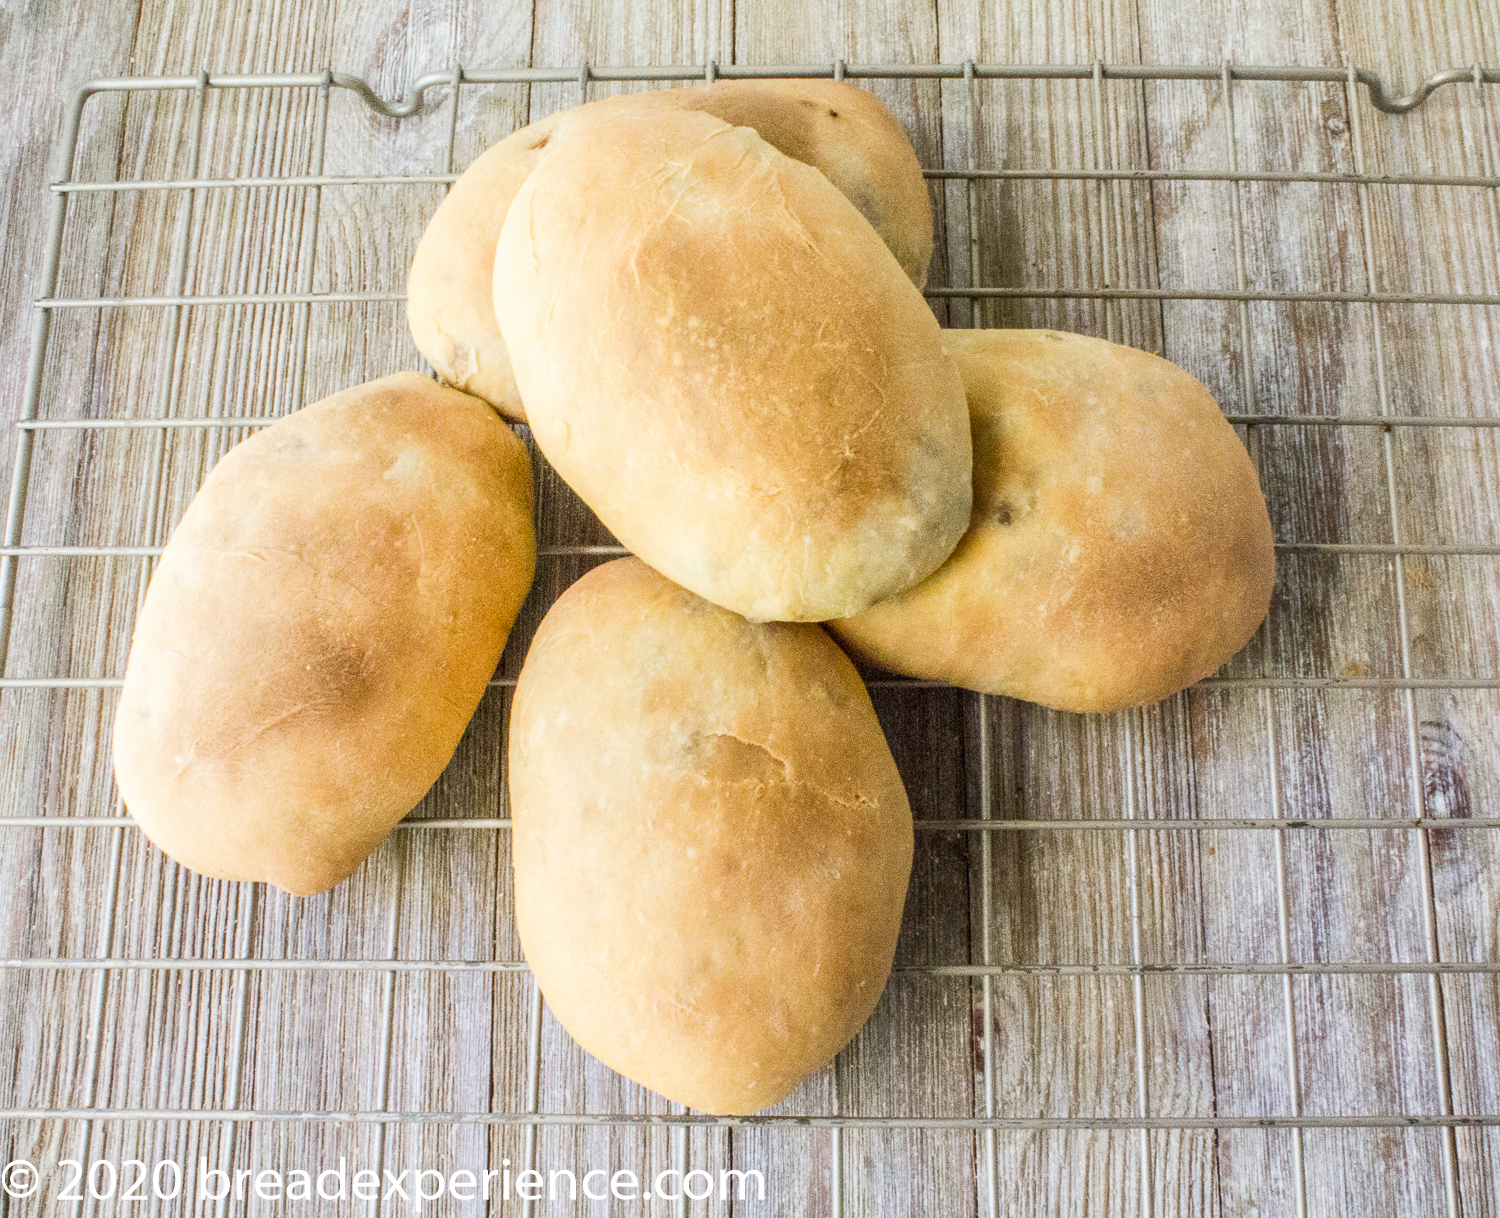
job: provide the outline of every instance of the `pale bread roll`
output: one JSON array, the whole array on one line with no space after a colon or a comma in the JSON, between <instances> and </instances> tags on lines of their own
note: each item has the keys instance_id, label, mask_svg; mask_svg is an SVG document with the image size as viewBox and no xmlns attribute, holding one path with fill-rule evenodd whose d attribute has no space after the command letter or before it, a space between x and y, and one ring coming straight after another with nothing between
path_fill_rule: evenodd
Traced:
<instances>
[{"instance_id":1,"label":"pale bread roll","mask_svg":"<svg viewBox=\"0 0 1500 1218\"><path fill-rule=\"evenodd\" d=\"M621 95L560 112L516 132L487 150L460 177L429 222L414 257L407 283L409 327L418 348L446 382L486 399L514 420L526 419L492 303L493 252L510 202L561 127L617 113L623 108L672 108L708 112L734 125L750 127L780 151L819 170L850 199L881 236L918 288L924 285L934 243L930 198L915 153L895 117L871 94L849 83L818 80L749 80Z\"/></svg>"},{"instance_id":2,"label":"pale bread roll","mask_svg":"<svg viewBox=\"0 0 1500 1218\"><path fill-rule=\"evenodd\" d=\"M1076 711L1106 711L1157 700L1214 672L1248 641L1267 612L1274 579L1274 546L1265 502L1248 453L1206 389L1189 374L1160 357L1098 339L1044 330L953 331L944 335L964 377L973 424L975 493L972 525L951 559L924 583L830 629L856 657L900 673Z\"/></svg>"},{"instance_id":3,"label":"pale bread roll","mask_svg":"<svg viewBox=\"0 0 1500 1218\"><path fill-rule=\"evenodd\" d=\"M489 681L533 575L535 549L527 449L488 405L413 373L400 373L336 394L260 431L230 451L213 469L166 545L138 619L114 728L115 773L125 805L153 842L178 861L210 877L268 881L300 896L329 888L350 874L424 794L448 762Z\"/></svg>"},{"instance_id":4,"label":"pale bread roll","mask_svg":"<svg viewBox=\"0 0 1500 1218\"><path fill-rule=\"evenodd\" d=\"M754 133L701 113L665 111L648 116L625 113L567 131L523 185L509 212L496 252L496 308L537 443L552 464L626 548L678 583L753 620L820 620L853 614L925 577L947 557L967 526L970 508L970 437L961 381L931 311L874 231L822 174L778 152Z\"/></svg>"},{"instance_id":5,"label":"pale bread roll","mask_svg":"<svg viewBox=\"0 0 1500 1218\"><path fill-rule=\"evenodd\" d=\"M595 568L555 602L536 634L516 687L508 741L517 926L525 956L554 1015L582 1047L607 1065L673 1100L714 1113L748 1113L777 1102L835 1055L872 1013L891 968L912 861L913 827L907 798L867 694L853 666L817 625L752 624L677 587L633 558Z\"/></svg>"}]
</instances>

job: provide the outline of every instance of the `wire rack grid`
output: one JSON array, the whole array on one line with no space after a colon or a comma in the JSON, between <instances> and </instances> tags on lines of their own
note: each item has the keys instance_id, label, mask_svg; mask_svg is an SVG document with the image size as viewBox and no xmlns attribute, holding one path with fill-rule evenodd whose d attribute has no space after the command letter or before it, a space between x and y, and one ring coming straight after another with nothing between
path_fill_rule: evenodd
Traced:
<instances>
[{"instance_id":1,"label":"wire rack grid","mask_svg":"<svg viewBox=\"0 0 1500 1218\"><path fill-rule=\"evenodd\" d=\"M0 1160L64 1142L85 1165L106 1152L238 1166L278 1152L280 1129L363 1130L368 1163L419 1161L436 1143L397 1143L402 1128L478 1128L481 1163L616 1162L626 1142L644 1165L760 1168L807 1212L915 1212L934 1197L992 1216L1012 1207L1019 1176L1043 1197L1049 1162L1108 1151L1078 1187L1103 1189L1111 1209L1148 1214L1206 1208L1233 1212L1236 1187L1298 1215L1329 1209L1328 1163L1362 1138L1430 1184L1414 1192L1450 1215L1494 1212L1500 1092L1456 1086L1452 1006L1496 1012L1500 958L1445 942L1452 868L1480 868L1479 922L1494 930L1489 844L1500 817L1476 814L1487 758L1456 779L1455 745L1425 719L1425 696L1493 700L1500 677L1455 645L1426 665L1408 602L1414 569L1494 558L1500 543L1413 539L1402 471L1405 434L1448 433L1485 445L1500 416L1404 408L1394 364L1400 311L1481 310L1500 304L1495 286L1381 285L1379 192L1430 192L1473 200L1500 233L1493 68L1442 72L1402 99L1357 68L835 64L826 67L452 70L422 76L405 99L387 103L364 81L337 73L98 80L79 92L62 133L0 564L0 690L17 740L1 833L34 833L33 891L86 879L99 896L31 953L0 958L0 983L21 1017L11 1043L46 1060L0 1096ZM1069 323L1113 339L1162 345L1168 310L1217 310L1233 343L1221 392L1269 488L1306 454L1342 444L1374 460L1373 526L1309 542L1278 533L1282 589L1249 656L1164 707L1114 715L1102 726L911 681L870 679L888 729L932 704L943 741L893 740L911 786L918 751L957 752L960 772L918 819L919 854L957 850L962 958L922 958L915 919L953 916L914 894L892 990L938 985L964 1009L957 1076L934 1076L962 1102L913 1107L899 1067L856 1040L815 1089L760 1117L717 1120L621 1092L557 1096L545 1075L573 1071L520 957L495 947L413 957L405 946L415 882L389 863L357 911L369 932L361 952L256 949L279 906L250 886L197 881L143 848L109 783L105 743L131 623L176 512L227 445L304 403L339 332L316 316L400 315L402 258L387 286L319 284L326 193L420 188L429 208L453 177L465 112L496 88L585 101L602 85L755 76L831 76L912 89L941 136L928 160L940 234L931 303L948 324ZM368 1031L343 1066L361 1082L344 1106L260 1102L258 1019L268 978L302 974L373 982L349 1006ZM412 1017L413 980L435 976L511 987L475 1025L513 1076L486 1106L406 1105L397 1035ZM1047 842L1113 842L1120 955L1064 960L1014 949L1027 924L1008 904L1012 842L1037 842L1035 868L1063 864ZM1232 838L1258 843L1260 944L1237 959L1161 952L1162 861L1185 842L1201 857ZM1306 572L1355 562L1389 598L1388 667L1330 672L1274 663L1276 619L1291 619ZM1376 953L1329 954L1340 935L1308 927L1301 861L1335 837L1402 854L1397 896L1410 899L1413 934ZM1352 410L1269 407L1256 359L1274 309L1364 320L1371 394ZM178 1089L111 1083L130 978L193 989L194 1033L221 1045L214 1080L191 1062ZM1242 167L1236 103L1245 90L1321 90L1348 123L1343 167ZM1315 286L1257 278L1253 244L1276 190L1345 191L1347 276ZM996 283L986 277L1005 193L1046 189L1078 208L1091 280ZM1123 1085L1052 1099L1019 1086L1008 1022L1030 990L1098 986L1094 1013L1115 1030L1062 1029L1054 1052L1071 1076L1121 1065ZM1365 704L1392 711L1370 753L1383 797L1309 816L1294 795L1308 703L1326 720L1358 719ZM1179 282L1134 260L1133 216L1199 189L1217 190L1232 283ZM1462 172L1373 172L1366 164L1370 114L1416 111L1436 88L1467 99L1450 114L1479 162ZM1331 1042L1319 1009L1341 984L1377 986L1371 1025L1401 1042L1396 1052L1421 1078L1378 1095L1311 1054ZM1009 86L1070 98L1072 165L998 164L978 137ZM1221 162L1204 167L1120 164L1143 120L1145 90L1175 89L1222 123ZM97 231L149 196L161 207L152 289L66 293ZM170 151L91 177L78 152L90 102L169 97L182 103L138 142ZM270 283L215 291L197 269L213 197L273 234ZM328 172L330 115L339 112L374 143L402 140L404 123L437 132L438 168L411 172ZM497 805L449 783L398 828L397 839L505 834L502 774ZM244 135L247 97L283 106L268 170L213 174L210 131ZM543 522L543 573L518 638L582 567L622 551L597 529L550 542ZM121 950L143 884L173 918L218 926L214 948L195 955L163 914L155 952ZM1018 789L1032 754L1052 748L1073 769L1103 757L1102 770L1049 808ZM129 497L54 496L58 460L87 472L130 461ZM1224 776L1212 747L1168 739L1204 720L1251 724L1255 740ZM1176 1093L1173 1039L1222 1054L1208 1100ZM1242 1059L1221 1024L1248 985L1270 1013ZM196 336L196 319L217 309L282 361L263 368L224 335ZM1171 986L1193 987L1221 1028L1195 1042ZM951 1035L878 1013L885 1047ZM753 1201L662 1201L671 1212L762 1212ZM26 1031L60 1008L80 1016L72 1041ZM401 348L361 354L372 377L415 361ZM491 720L503 724L515 647L495 679ZM1469 591L1454 613L1493 629L1482 594ZM1186 786L1162 792L1173 749L1186 747ZM144 356L127 356L128 315L150 328ZM1259 1079L1249 1108L1234 1106L1235 1070ZM567 495L543 469L539 503ZM127 398L102 395L103 381L136 387ZM498 737L472 745L499 766ZM182 1049L167 1035L153 1068ZM30 1211L0 1195L0 1218ZM49 464L48 442L73 445Z\"/></svg>"}]
</instances>

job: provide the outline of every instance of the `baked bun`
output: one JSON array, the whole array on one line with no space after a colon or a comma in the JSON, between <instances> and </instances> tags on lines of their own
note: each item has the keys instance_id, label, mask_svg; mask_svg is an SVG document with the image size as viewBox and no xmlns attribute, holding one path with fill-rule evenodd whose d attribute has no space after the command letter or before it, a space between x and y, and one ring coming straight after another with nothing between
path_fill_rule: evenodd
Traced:
<instances>
[{"instance_id":1,"label":"baked bun","mask_svg":"<svg viewBox=\"0 0 1500 1218\"><path fill-rule=\"evenodd\" d=\"M683 586L753 620L818 620L851 615L927 576L947 557L967 526L970 509L970 437L961 381L928 305L869 225L821 173L781 154L753 132L698 112L625 113L577 127L556 139L513 201L495 252L496 309L536 441L546 457L625 547Z\"/></svg>"},{"instance_id":2,"label":"baked bun","mask_svg":"<svg viewBox=\"0 0 1500 1218\"><path fill-rule=\"evenodd\" d=\"M114 769L125 805L153 842L182 864L211 877L269 881L298 896L321 891L347 877L424 794L448 762L492 675L535 568L530 469L525 447L488 405L413 373L401 373L338 393L254 434L217 463L166 545L138 619L114 728Z\"/></svg>"},{"instance_id":3,"label":"baked bun","mask_svg":"<svg viewBox=\"0 0 1500 1218\"><path fill-rule=\"evenodd\" d=\"M417 347L446 382L486 399L514 420L526 418L491 302L493 253L509 204L559 128L631 109L685 109L710 113L734 125L752 127L781 152L820 170L848 197L882 237L917 287L924 286L933 247L933 222L929 195L918 161L899 123L874 95L847 83L815 80L750 80L622 95L564 111L517 131L482 154L454 185L430 221L415 254L408 280L408 321Z\"/></svg>"},{"instance_id":4,"label":"baked bun","mask_svg":"<svg viewBox=\"0 0 1500 1218\"><path fill-rule=\"evenodd\" d=\"M1160 699L1217 670L1247 642L1267 612L1274 579L1274 546L1265 502L1246 450L1206 389L1188 373L1153 355L1098 339L1044 330L946 331L967 390L974 440L973 523L954 554L934 576L907 592L829 628L854 656L897 672L1074 711L1107 711Z\"/></svg>"},{"instance_id":5,"label":"baked bun","mask_svg":"<svg viewBox=\"0 0 1500 1218\"><path fill-rule=\"evenodd\" d=\"M749 1113L779 1101L846 1044L873 1010L890 973L912 861L913 829L908 801L867 694L853 666L817 625L751 624L670 583L635 559L623 559L595 569L569 588L550 610L535 637L516 687L508 738L516 921L525 956L554 1015L582 1047L607 1065L670 1099L713 1113Z\"/></svg>"},{"instance_id":6,"label":"baked bun","mask_svg":"<svg viewBox=\"0 0 1500 1218\"><path fill-rule=\"evenodd\" d=\"M765 79L731 81L657 93L680 108L708 113L734 126L748 127L783 154L822 172L871 224L918 290L925 286L934 245L931 197L914 149L897 119L873 94L853 84L829 80Z\"/></svg>"}]
</instances>

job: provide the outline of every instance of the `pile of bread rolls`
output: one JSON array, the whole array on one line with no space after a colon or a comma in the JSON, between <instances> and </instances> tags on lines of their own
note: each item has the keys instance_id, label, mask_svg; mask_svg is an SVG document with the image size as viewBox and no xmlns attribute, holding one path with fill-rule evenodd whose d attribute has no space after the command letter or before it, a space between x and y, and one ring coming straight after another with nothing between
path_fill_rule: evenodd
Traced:
<instances>
[{"instance_id":1,"label":"pile of bread rolls","mask_svg":"<svg viewBox=\"0 0 1500 1218\"><path fill-rule=\"evenodd\" d=\"M505 419L525 421L544 456L635 556L596 568L561 596L539 627L517 683L508 738L516 913L525 955L556 1018L597 1058L669 1098L708 1112L747 1113L775 1103L836 1054L873 1010L891 969L913 850L911 810L854 659L897 672L1075 711L1105 711L1161 698L1217 669L1250 637L1269 606L1274 556L1266 508L1247 453L1203 386L1163 359L1095 339L1046 331L941 331L921 294L933 245L930 204L918 162L896 121L868 92L830 81L743 81L617 97L551 116L492 147L455 184L422 237L407 286L412 336L449 388L407 372L341 392L255 434L216 466L166 546L138 621L115 727L115 769L126 806L160 848L201 873L316 893L350 875L446 765L494 670L535 568L530 461Z\"/></svg>"}]
</instances>

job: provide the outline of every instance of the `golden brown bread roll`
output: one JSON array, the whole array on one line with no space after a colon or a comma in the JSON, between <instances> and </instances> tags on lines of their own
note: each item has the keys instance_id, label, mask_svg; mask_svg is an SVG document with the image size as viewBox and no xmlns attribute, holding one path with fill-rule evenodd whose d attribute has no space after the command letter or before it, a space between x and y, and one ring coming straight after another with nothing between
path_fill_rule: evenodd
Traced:
<instances>
[{"instance_id":1,"label":"golden brown bread roll","mask_svg":"<svg viewBox=\"0 0 1500 1218\"><path fill-rule=\"evenodd\" d=\"M185 513L161 557L136 626L114 732L115 770L123 802L151 839L176 860L211 877L269 881L299 896L327 889L349 875L432 784L447 763L486 687L534 572L530 469L525 447L488 405L414 373L400 373L335 394L253 435L220 460Z\"/></svg>"},{"instance_id":2,"label":"golden brown bread roll","mask_svg":"<svg viewBox=\"0 0 1500 1218\"><path fill-rule=\"evenodd\" d=\"M933 248L933 220L930 195L914 150L896 118L873 94L851 83L809 79L727 81L659 94L681 108L710 114L734 126L748 127L783 154L822 172L874 228L918 290L926 284Z\"/></svg>"},{"instance_id":3,"label":"golden brown bread roll","mask_svg":"<svg viewBox=\"0 0 1500 1218\"><path fill-rule=\"evenodd\" d=\"M595 568L554 603L535 636L516 688L508 741L517 924L525 956L553 1013L583 1048L611 1067L674 1100L711 1113L747 1113L777 1102L848 1042L874 1008L890 972L912 860L913 830L907 799L866 691L852 665L817 625L751 624L670 583L633 558Z\"/></svg>"},{"instance_id":4,"label":"golden brown bread roll","mask_svg":"<svg viewBox=\"0 0 1500 1218\"><path fill-rule=\"evenodd\" d=\"M852 614L926 576L946 558L969 523L970 436L961 382L930 309L869 225L821 173L785 156L750 131L697 112L667 112L602 119L561 134L515 198L496 249L496 307L535 439L550 462L627 548L674 581L753 620L820 620Z\"/></svg>"},{"instance_id":5,"label":"golden brown bread roll","mask_svg":"<svg viewBox=\"0 0 1500 1218\"><path fill-rule=\"evenodd\" d=\"M783 153L822 171L874 226L918 288L924 285L934 244L930 198L916 157L898 122L873 95L849 83L817 80L746 80L615 96L556 114L517 131L482 154L458 180L432 217L415 254L408 280L408 320L415 343L444 381L488 400L516 421L526 418L491 302L493 253L509 204L559 128L619 112L623 108L672 108L708 112L736 126L750 127Z\"/></svg>"},{"instance_id":6,"label":"golden brown bread roll","mask_svg":"<svg viewBox=\"0 0 1500 1218\"><path fill-rule=\"evenodd\" d=\"M1247 642L1266 613L1274 579L1274 547L1265 502L1249 455L1205 388L1185 371L1154 355L1089 337L1044 330L952 331L944 334L964 378L974 427L973 523L951 559L924 583L862 614L828 626L856 657L898 672L1075 711L1105 711L1157 700L1215 671Z\"/></svg>"}]
</instances>

